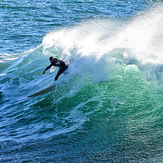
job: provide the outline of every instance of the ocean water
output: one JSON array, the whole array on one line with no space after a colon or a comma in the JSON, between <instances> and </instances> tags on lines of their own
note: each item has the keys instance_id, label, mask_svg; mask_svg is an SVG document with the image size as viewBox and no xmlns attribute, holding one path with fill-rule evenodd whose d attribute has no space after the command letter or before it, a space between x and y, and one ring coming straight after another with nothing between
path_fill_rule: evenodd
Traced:
<instances>
[{"instance_id":1,"label":"ocean water","mask_svg":"<svg viewBox=\"0 0 163 163\"><path fill-rule=\"evenodd\" d=\"M0 162L95 162L105 162L109 163L124 162L136 162L151 163L155 162L159 163L163 162L163 11L163 5L161 1L139 0L120 1L114 0L105 1L89 0L85 1L81 0L75 0L71 1L67 0L56 1L48 0L27 0L23 1L5 0L1 0L0 5L0 21L1 25L0 42ZM58 80L54 83L54 78L58 70L57 68L53 67L44 75L42 73L49 64L48 58L51 56L57 57L68 63L69 67L66 73L60 76ZM56 88L52 91L40 96L29 98L28 96L53 84Z\"/></svg>"}]
</instances>

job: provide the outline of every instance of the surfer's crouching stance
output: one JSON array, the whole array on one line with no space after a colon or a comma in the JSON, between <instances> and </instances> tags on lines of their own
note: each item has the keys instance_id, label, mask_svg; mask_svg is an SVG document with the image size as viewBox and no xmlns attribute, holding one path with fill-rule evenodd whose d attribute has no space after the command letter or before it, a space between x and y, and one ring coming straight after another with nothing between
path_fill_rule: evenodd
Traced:
<instances>
[{"instance_id":1,"label":"surfer's crouching stance","mask_svg":"<svg viewBox=\"0 0 163 163\"><path fill-rule=\"evenodd\" d=\"M53 57L50 57L49 60L51 64L44 70L43 74L45 74L45 72L53 66L59 67L59 69L55 78L55 82L61 74L68 68L68 65L63 61Z\"/></svg>"}]
</instances>

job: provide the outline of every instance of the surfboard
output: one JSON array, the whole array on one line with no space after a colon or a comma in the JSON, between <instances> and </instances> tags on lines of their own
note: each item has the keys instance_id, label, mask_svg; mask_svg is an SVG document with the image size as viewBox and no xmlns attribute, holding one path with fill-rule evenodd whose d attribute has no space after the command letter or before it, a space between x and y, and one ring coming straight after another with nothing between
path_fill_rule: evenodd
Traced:
<instances>
[{"instance_id":1,"label":"surfboard","mask_svg":"<svg viewBox=\"0 0 163 163\"><path fill-rule=\"evenodd\" d=\"M28 96L29 97L34 97L42 95L47 93L53 90L54 90L56 85L55 84L53 85L48 87L35 93Z\"/></svg>"}]
</instances>

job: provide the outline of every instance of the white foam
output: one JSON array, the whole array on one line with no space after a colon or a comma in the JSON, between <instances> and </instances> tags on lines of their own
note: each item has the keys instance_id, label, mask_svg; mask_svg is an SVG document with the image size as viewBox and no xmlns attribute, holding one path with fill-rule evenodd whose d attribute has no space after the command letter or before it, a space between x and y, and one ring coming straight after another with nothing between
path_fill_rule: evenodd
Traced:
<instances>
[{"instance_id":1,"label":"white foam","mask_svg":"<svg viewBox=\"0 0 163 163\"><path fill-rule=\"evenodd\" d=\"M85 76L90 76L93 82L105 81L109 79L110 74L116 65L117 61L119 62L119 56L122 56L121 62L127 64L136 64L141 71L148 70L144 67L149 67L148 74L153 70L153 68L157 69L157 66L163 65L163 57L162 53L163 49L163 12L162 14L163 5L160 4L159 6L156 6L147 11L144 11L141 15L137 16L129 22L118 21L114 21L109 19L97 20L91 20L70 28L66 28L51 32L46 35L43 40L43 49L45 55L55 55L60 58L65 60L66 62L70 62L70 67L74 72L82 74Z\"/></svg>"}]
</instances>

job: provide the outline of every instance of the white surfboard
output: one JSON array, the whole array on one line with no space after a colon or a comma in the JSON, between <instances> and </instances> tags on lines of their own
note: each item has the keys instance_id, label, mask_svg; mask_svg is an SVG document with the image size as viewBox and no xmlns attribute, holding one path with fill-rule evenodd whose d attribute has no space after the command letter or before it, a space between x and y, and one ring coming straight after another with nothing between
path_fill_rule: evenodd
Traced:
<instances>
[{"instance_id":1,"label":"white surfboard","mask_svg":"<svg viewBox=\"0 0 163 163\"><path fill-rule=\"evenodd\" d=\"M41 95L42 95L51 91L55 89L56 84L53 85L48 87L35 93L28 96L29 97L35 97Z\"/></svg>"}]
</instances>

